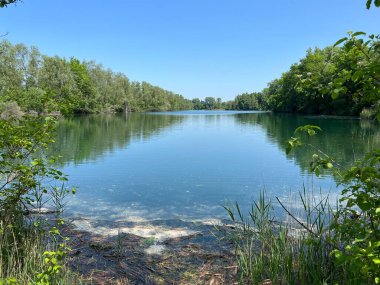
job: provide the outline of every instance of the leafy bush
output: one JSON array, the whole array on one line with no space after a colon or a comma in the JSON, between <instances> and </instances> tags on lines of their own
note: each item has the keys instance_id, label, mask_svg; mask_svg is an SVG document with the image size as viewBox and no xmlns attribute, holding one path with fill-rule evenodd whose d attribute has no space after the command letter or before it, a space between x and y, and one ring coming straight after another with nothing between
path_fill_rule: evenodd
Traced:
<instances>
[{"instance_id":1,"label":"leafy bush","mask_svg":"<svg viewBox=\"0 0 380 285\"><path fill-rule=\"evenodd\" d=\"M359 284L373 280L376 284L380 283L380 150L373 150L347 170L339 168L339 164L326 154L320 151L318 154L314 154L309 168L319 177L321 169L329 169L338 181L338 186L343 186L341 193L340 203L337 208L334 217L333 222L329 225L329 229L334 232L333 240L335 248L331 253L335 256L336 260L335 266L343 266L348 269L352 283L356 282ZM315 130L320 128L313 126L303 126L295 130L304 132L311 136L315 134ZM302 145L300 137L296 137L289 140L289 147L287 151L291 151L293 147ZM299 144L294 144L295 140Z\"/></svg>"},{"instance_id":2,"label":"leafy bush","mask_svg":"<svg viewBox=\"0 0 380 285\"><path fill-rule=\"evenodd\" d=\"M61 183L67 180L63 173L50 166L54 160L43 157L43 151L53 142L52 133L55 122L52 118L32 117L23 117L20 119L0 120L0 264L0 276L5 279L0 279L0 284L62 284L57 281L52 283L48 280L60 280L64 257L67 250L64 239L60 235L56 228L51 228L51 223L44 223L39 215L28 216L28 212L34 208L40 208L49 200L57 202L69 192L65 187L59 188L52 188L46 183L46 179L55 183ZM57 207L63 203L56 203Z\"/></svg>"},{"instance_id":3,"label":"leafy bush","mask_svg":"<svg viewBox=\"0 0 380 285\"><path fill-rule=\"evenodd\" d=\"M380 150L376 150L366 155L364 159L353 166L342 174L342 183L345 187L342 192L341 204L334 223L331 226L334 231L339 242L340 248L333 251L338 265L347 264L358 280L373 280L376 284L380 283Z\"/></svg>"},{"instance_id":4,"label":"leafy bush","mask_svg":"<svg viewBox=\"0 0 380 285\"><path fill-rule=\"evenodd\" d=\"M306 125L296 129L295 134L288 142L287 152L291 152L294 147L307 146L316 151L310 162L310 171L319 176L322 172L329 171L337 179L339 187L343 189L336 207L332 208L327 197L315 201L314 194L304 190L300 195L300 200L303 207L302 212L294 214L277 198L279 203L288 215L299 227L294 227L291 223L276 222L272 210L272 203L261 194L259 200L254 202L248 218L243 216L238 205L233 208L226 208L232 221L237 225L231 236L234 245L241 284L290 284L380 284L380 150L374 150L348 169L342 169L337 161L305 141L301 136L306 133L307 138L322 130L316 126Z\"/></svg>"}]
</instances>

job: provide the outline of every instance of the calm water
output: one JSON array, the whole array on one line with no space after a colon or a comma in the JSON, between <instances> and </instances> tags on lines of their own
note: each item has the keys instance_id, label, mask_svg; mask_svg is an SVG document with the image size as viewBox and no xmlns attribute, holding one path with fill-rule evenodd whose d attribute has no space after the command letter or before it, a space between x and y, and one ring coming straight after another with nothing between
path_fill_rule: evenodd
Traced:
<instances>
[{"instance_id":1,"label":"calm water","mask_svg":"<svg viewBox=\"0 0 380 285\"><path fill-rule=\"evenodd\" d=\"M321 126L324 131L310 142L346 165L361 157L364 153L374 147L380 147L380 128L375 125L355 119L336 119L266 113L244 113L215 111L185 112L87 116L64 119L58 125L57 140L53 153L63 155L60 166L69 177L70 185L78 187L77 195L68 202L67 213L73 216L83 216L107 221L130 220L173 219L202 219L227 217L222 206L237 200L245 209L263 188L273 197L278 196L286 200L289 193L299 191L303 185L309 188L321 189L323 193L336 193L334 180L328 176L318 179L308 174L308 165L313 152L307 148L290 155L285 154L286 140L291 137L295 128L305 124L313 124Z\"/></svg>"}]
</instances>

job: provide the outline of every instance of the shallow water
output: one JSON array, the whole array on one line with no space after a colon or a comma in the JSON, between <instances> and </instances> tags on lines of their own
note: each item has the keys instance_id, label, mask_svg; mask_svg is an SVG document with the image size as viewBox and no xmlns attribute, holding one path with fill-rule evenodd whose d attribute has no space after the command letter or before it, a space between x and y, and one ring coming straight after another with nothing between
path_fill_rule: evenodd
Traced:
<instances>
[{"instance_id":1,"label":"shallow water","mask_svg":"<svg viewBox=\"0 0 380 285\"><path fill-rule=\"evenodd\" d=\"M56 143L51 153L63 155L59 165L69 177L69 184L78 188L77 194L68 200L66 214L72 217L85 217L91 220L99 220L111 222L124 221L135 222L160 219L176 219L205 221L228 217L222 206L237 201L245 211L263 188L271 198L278 196L285 201L291 201L290 196L305 187L334 197L337 193L334 180L326 173L320 178L312 177L307 169L314 150L303 148L289 155L285 154L286 142L293 134L295 128L306 124L319 125L324 131L309 142L337 159L345 167L374 147L380 147L380 128L376 125L355 119L340 119L253 112L207 111L173 112L119 115L80 116L61 120L58 125Z\"/></svg>"}]
</instances>

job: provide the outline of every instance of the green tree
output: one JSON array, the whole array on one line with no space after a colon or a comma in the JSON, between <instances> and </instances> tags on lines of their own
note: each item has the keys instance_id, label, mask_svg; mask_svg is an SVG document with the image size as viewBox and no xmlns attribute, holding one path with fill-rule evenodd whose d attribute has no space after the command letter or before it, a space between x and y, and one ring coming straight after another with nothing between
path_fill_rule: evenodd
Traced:
<instances>
[{"instance_id":1,"label":"green tree","mask_svg":"<svg viewBox=\"0 0 380 285\"><path fill-rule=\"evenodd\" d=\"M204 101L205 109L212 110L212 109L216 109L216 101L214 97L206 97Z\"/></svg>"},{"instance_id":2,"label":"green tree","mask_svg":"<svg viewBox=\"0 0 380 285\"><path fill-rule=\"evenodd\" d=\"M88 71L86 65L82 64L79 60L73 57L70 61L70 67L73 74L76 85L79 90L77 97L72 99L75 101L75 112L90 112L95 108L94 95L95 91L94 90L93 81L92 81Z\"/></svg>"}]
</instances>

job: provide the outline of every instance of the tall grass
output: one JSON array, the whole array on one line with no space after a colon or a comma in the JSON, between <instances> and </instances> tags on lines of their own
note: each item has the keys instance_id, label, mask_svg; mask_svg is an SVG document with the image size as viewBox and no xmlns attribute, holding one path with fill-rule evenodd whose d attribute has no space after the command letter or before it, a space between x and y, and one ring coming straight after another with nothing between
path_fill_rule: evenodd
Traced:
<instances>
[{"instance_id":1,"label":"tall grass","mask_svg":"<svg viewBox=\"0 0 380 285\"><path fill-rule=\"evenodd\" d=\"M306 189L299 193L300 210L289 210L281 200L277 198L278 203L282 206L284 212L293 222L275 220L275 213L272 201L267 198L264 192L260 193L258 200L254 201L248 214L244 216L237 202L233 207L225 207L235 227L230 236L235 247L236 260L238 268L239 280L241 284L356 284L348 270L335 264L334 257L330 254L334 248L339 247L334 238L334 233L330 228L330 223L334 217L334 209L329 205L328 197L316 199L314 195L307 195Z\"/></svg>"},{"instance_id":2,"label":"tall grass","mask_svg":"<svg viewBox=\"0 0 380 285\"><path fill-rule=\"evenodd\" d=\"M60 235L58 228L51 224L51 221L47 222L43 217L34 217L30 219L20 216L12 219L12 225L0 222L0 284L80 284L80 278L71 272L68 268L65 262L65 256L69 249L66 244L66 240Z\"/></svg>"},{"instance_id":3,"label":"tall grass","mask_svg":"<svg viewBox=\"0 0 380 285\"><path fill-rule=\"evenodd\" d=\"M45 202L38 198L39 192L37 188L34 190L35 211L25 211L24 207L17 204L12 208L12 211L0 209L0 285L5 284L35 284L39 285L56 284L68 285L71 284L80 284L80 278L69 270L65 261L65 257L69 251L66 238L62 236L59 230L60 226L63 222L61 218L65 202L64 201L69 192L64 186L52 188ZM49 205L50 209L55 212L55 216L47 216L40 212L43 205Z\"/></svg>"}]
</instances>

